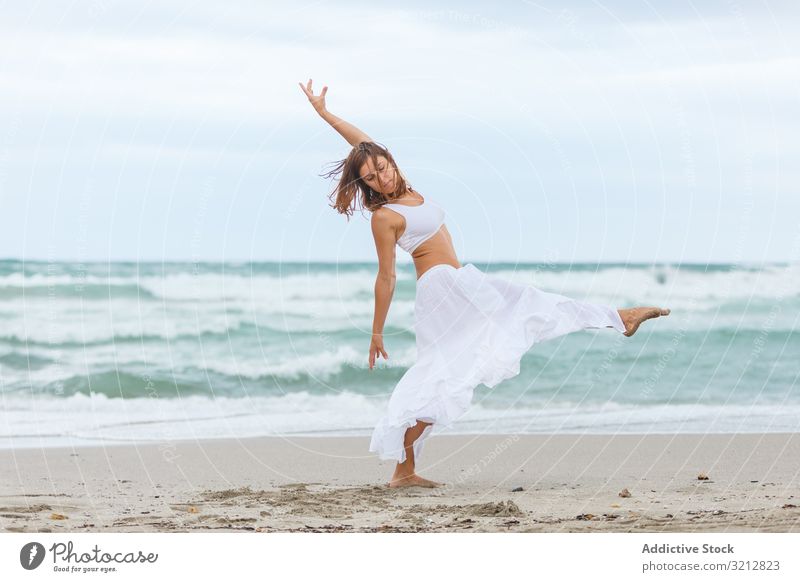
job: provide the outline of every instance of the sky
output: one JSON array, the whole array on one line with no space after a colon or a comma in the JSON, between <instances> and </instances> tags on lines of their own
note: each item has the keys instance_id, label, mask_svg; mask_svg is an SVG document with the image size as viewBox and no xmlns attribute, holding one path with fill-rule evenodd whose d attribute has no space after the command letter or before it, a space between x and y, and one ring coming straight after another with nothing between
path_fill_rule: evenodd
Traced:
<instances>
[{"instance_id":1,"label":"sky","mask_svg":"<svg viewBox=\"0 0 800 582\"><path fill-rule=\"evenodd\" d=\"M70 2L3 3L0 10L0 258L89 261L378 261L366 210L348 219L329 206L335 183L319 175L351 151L348 143L318 116L297 84L313 78L315 93L327 85L327 108L387 147L414 188L446 209L446 221L460 262L487 261L756 263L800 260L800 161L798 153L800 78L799 4L791 2L393 2L239 2L90 0ZM398 263L411 258L398 247Z\"/></svg>"}]
</instances>

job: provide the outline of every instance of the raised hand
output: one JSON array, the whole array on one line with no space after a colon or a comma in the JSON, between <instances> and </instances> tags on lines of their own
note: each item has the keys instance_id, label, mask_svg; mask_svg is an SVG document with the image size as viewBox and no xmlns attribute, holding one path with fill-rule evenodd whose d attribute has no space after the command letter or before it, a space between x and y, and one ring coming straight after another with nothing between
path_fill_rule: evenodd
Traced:
<instances>
[{"instance_id":1,"label":"raised hand","mask_svg":"<svg viewBox=\"0 0 800 582\"><path fill-rule=\"evenodd\" d=\"M309 79L305 87L301 82L299 85L318 114L338 132L348 143L354 147L363 142L371 142L375 141L358 128L347 122L341 119L327 110L325 100L325 96L327 92L327 86L323 86L322 92L318 95L314 95L312 87L312 79Z\"/></svg>"},{"instance_id":2,"label":"raised hand","mask_svg":"<svg viewBox=\"0 0 800 582\"><path fill-rule=\"evenodd\" d=\"M325 97L327 90L327 86L323 86L322 92L318 95L313 95L312 84L312 79L309 79L307 85L303 86L302 81L299 85L306 95L309 101L317 112L326 111Z\"/></svg>"}]
</instances>

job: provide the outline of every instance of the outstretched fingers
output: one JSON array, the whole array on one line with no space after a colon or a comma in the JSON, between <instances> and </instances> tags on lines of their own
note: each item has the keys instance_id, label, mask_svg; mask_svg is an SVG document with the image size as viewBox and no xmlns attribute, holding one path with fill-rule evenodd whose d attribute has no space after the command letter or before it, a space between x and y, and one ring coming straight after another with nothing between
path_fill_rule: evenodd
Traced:
<instances>
[{"instance_id":1,"label":"outstretched fingers","mask_svg":"<svg viewBox=\"0 0 800 582\"><path fill-rule=\"evenodd\" d=\"M312 85L312 81L310 78L308 82L305 86L302 82L298 83L300 87L306 95L308 97L312 97L313 95Z\"/></svg>"},{"instance_id":2,"label":"outstretched fingers","mask_svg":"<svg viewBox=\"0 0 800 582\"><path fill-rule=\"evenodd\" d=\"M312 79L309 79L305 87L302 82L298 83L300 87L308 98L311 99L315 97L312 86ZM327 92L328 86L323 86L321 93L316 97L324 98Z\"/></svg>"}]
</instances>

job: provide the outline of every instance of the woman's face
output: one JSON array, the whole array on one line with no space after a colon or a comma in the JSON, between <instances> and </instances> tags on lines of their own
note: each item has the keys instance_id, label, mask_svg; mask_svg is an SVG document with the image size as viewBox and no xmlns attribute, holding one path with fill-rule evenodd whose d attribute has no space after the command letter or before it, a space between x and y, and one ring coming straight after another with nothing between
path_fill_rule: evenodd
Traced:
<instances>
[{"instance_id":1,"label":"woman's face","mask_svg":"<svg viewBox=\"0 0 800 582\"><path fill-rule=\"evenodd\" d=\"M395 170L384 156L377 156L377 168L373 167L371 159L368 158L364 165L360 168L360 175L362 179L370 188L383 194L389 194L395 191Z\"/></svg>"}]
</instances>

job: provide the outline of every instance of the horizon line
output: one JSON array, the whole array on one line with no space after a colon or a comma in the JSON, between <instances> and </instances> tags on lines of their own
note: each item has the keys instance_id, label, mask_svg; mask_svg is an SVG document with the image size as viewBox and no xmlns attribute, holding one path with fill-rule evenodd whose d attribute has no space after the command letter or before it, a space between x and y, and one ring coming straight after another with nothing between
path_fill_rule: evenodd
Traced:
<instances>
[{"instance_id":1,"label":"horizon line","mask_svg":"<svg viewBox=\"0 0 800 582\"><path fill-rule=\"evenodd\" d=\"M188 264L307 264L343 265L350 264L378 264L377 259L371 260L349 260L345 261L323 260L234 259L126 259L122 258L106 259L83 259L61 258L56 259L0 257L0 262L101 264L118 263L163 264L177 263ZM800 262L787 260L742 260L738 261L720 260L711 262L691 260L663 260L653 261L631 260L583 260L561 261L539 260L501 260L495 259L490 261L480 260L460 260L461 264L474 263L481 263L494 264L502 263L515 264L542 264L563 265L586 264L599 265L620 264L643 265L737 265L787 265ZM396 262L397 266L406 265L414 265L413 261Z\"/></svg>"}]
</instances>

